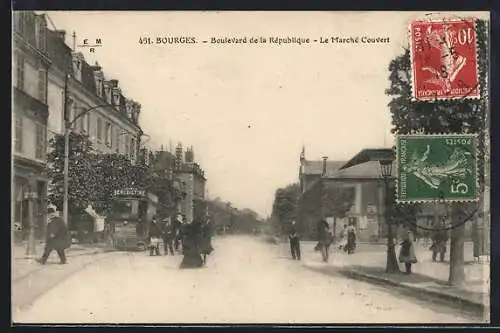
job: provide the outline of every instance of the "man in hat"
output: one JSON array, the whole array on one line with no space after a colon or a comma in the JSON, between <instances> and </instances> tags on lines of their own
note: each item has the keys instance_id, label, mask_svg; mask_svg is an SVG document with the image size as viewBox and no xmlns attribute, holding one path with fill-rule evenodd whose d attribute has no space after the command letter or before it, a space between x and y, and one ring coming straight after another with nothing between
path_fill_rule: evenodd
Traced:
<instances>
[{"instance_id":1,"label":"man in hat","mask_svg":"<svg viewBox=\"0 0 500 333\"><path fill-rule=\"evenodd\" d=\"M71 244L71 239L70 234L66 225L63 220L59 217L59 213L54 205L50 205L47 212L48 214L49 222L47 226L46 237L46 241L45 245L44 252L41 258L36 260L41 264L45 264L52 250L56 250L58 255L60 259L60 264L66 264L67 262L65 253L65 249L69 248Z\"/></svg>"}]
</instances>

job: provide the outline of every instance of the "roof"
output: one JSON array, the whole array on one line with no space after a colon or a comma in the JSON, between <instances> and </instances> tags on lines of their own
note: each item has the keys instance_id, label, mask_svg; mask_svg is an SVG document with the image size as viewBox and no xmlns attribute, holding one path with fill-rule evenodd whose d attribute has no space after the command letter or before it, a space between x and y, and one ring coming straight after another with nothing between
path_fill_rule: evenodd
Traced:
<instances>
[{"instance_id":1,"label":"roof","mask_svg":"<svg viewBox=\"0 0 500 333\"><path fill-rule=\"evenodd\" d=\"M341 168L344 169L351 167L355 165L364 163L370 161L378 161L382 159L394 159L394 151L390 148L371 148L367 149L363 149L346 163Z\"/></svg>"},{"instance_id":2,"label":"roof","mask_svg":"<svg viewBox=\"0 0 500 333\"><path fill-rule=\"evenodd\" d=\"M47 29L47 52L54 66L66 73L71 69L72 59L72 52L69 46L67 46L64 40L59 36L57 32Z\"/></svg>"},{"instance_id":3,"label":"roof","mask_svg":"<svg viewBox=\"0 0 500 333\"><path fill-rule=\"evenodd\" d=\"M344 168L338 171L334 178L340 178L338 179L346 178L369 179L377 179L381 178L381 174L380 165L378 161L370 161L362 163L346 168ZM396 173L396 164L397 163L393 162L393 167L392 174L395 175Z\"/></svg>"},{"instance_id":4,"label":"roof","mask_svg":"<svg viewBox=\"0 0 500 333\"><path fill-rule=\"evenodd\" d=\"M308 175L321 175L323 168L323 161L304 161L302 173ZM326 160L326 176L333 177L339 169L347 162L343 161L330 161Z\"/></svg>"}]
</instances>

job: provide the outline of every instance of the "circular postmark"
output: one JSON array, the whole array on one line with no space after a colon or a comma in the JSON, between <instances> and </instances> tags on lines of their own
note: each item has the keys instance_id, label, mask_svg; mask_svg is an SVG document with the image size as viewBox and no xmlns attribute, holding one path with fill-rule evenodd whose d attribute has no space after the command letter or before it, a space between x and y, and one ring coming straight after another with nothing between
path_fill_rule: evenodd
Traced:
<instances>
[{"instance_id":1,"label":"circular postmark","mask_svg":"<svg viewBox=\"0 0 500 333\"><path fill-rule=\"evenodd\" d=\"M455 207L458 211L454 216L450 216L450 203L444 199L444 193L440 191L438 195L433 203L435 211L434 213L434 217L438 223L429 227L418 223L416 220L415 211L408 212L408 207L400 203L394 205L394 208L400 217L404 218L405 223L422 230L427 231L434 231L434 232L451 230L459 227L472 220L479 212L479 206L477 202L472 202L465 204L461 202L461 207ZM456 220L446 224L448 217L457 218ZM422 211L425 205L419 205L417 209ZM451 204L457 204L456 202ZM426 207L431 207L430 205Z\"/></svg>"},{"instance_id":2,"label":"circular postmark","mask_svg":"<svg viewBox=\"0 0 500 333\"><path fill-rule=\"evenodd\" d=\"M413 20L410 25L410 52L412 71L413 100L432 101L474 98L480 98L480 87L478 57L478 44L477 17L461 17L454 15L435 13L431 13L420 19Z\"/></svg>"}]
</instances>

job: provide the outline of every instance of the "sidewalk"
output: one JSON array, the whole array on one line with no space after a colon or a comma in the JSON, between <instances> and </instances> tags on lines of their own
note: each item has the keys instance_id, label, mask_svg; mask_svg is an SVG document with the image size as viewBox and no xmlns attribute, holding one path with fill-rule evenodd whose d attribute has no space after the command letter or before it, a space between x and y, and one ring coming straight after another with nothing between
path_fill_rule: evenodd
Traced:
<instances>
[{"instance_id":1,"label":"sidewalk","mask_svg":"<svg viewBox=\"0 0 500 333\"><path fill-rule=\"evenodd\" d=\"M325 273L339 272L352 278L360 279L380 284L395 286L420 295L455 303L459 302L463 306L479 311L489 311L489 292L490 268L489 263L473 263L472 250L472 243L466 243L464 251L466 283L463 287L452 287L448 285L449 267L449 248L446 255L444 264L439 262L434 263L431 258L432 252L418 243L415 247L416 255L419 262L412 266L413 275L397 274L389 274L385 272L386 258L386 246L375 244L359 244L356 253L348 255L336 249L331 249L330 262L326 264L320 262L320 253L314 251L314 243L305 242L302 246L304 264L308 266L320 266ZM404 267L400 263L400 268L403 273ZM396 247L396 252L399 253L399 247Z\"/></svg>"},{"instance_id":2,"label":"sidewalk","mask_svg":"<svg viewBox=\"0 0 500 333\"><path fill-rule=\"evenodd\" d=\"M12 280L13 282L41 269L42 266L34 260L42 255L44 248L44 243L38 241L36 245L36 254L33 259L26 256L26 244L16 244L11 247L12 251L11 254ZM73 244L70 248L65 251L69 262L72 258L84 255L91 255L107 251L106 245L102 244L86 244L82 245L78 244ZM53 262L58 262L57 252L53 251L50 256L48 262L49 264Z\"/></svg>"},{"instance_id":3,"label":"sidewalk","mask_svg":"<svg viewBox=\"0 0 500 333\"><path fill-rule=\"evenodd\" d=\"M38 296L42 295L61 282L78 271L95 262L106 257L109 252L102 246L78 245L74 245L67 251L68 263L65 265L57 265L59 260L55 251L51 255L45 266L38 263L33 259L27 259L25 256L25 248L21 246L13 246L12 261L12 295L11 295L13 311L20 311L31 304ZM43 244L38 244L36 255L40 256L43 250Z\"/></svg>"}]
</instances>

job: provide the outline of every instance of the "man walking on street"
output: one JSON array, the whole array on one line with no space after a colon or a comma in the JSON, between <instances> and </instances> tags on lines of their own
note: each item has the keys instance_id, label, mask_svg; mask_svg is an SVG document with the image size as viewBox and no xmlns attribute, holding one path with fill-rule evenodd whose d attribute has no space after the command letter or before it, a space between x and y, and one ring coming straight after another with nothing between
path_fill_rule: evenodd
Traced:
<instances>
[{"instance_id":1,"label":"man walking on street","mask_svg":"<svg viewBox=\"0 0 500 333\"><path fill-rule=\"evenodd\" d=\"M296 260L300 260L301 258L300 245L300 240L299 235L297 231L296 222L292 221L289 232L289 237L291 254L293 259Z\"/></svg>"},{"instance_id":2,"label":"man walking on street","mask_svg":"<svg viewBox=\"0 0 500 333\"><path fill-rule=\"evenodd\" d=\"M41 264L45 264L52 250L56 250L58 255L60 259L60 264L66 264L67 261L65 253L65 249L69 248L71 244L71 239L70 234L63 220L60 218L55 206L49 206L47 211L49 219L49 222L47 226L46 237L46 241L43 256L36 261Z\"/></svg>"},{"instance_id":3,"label":"man walking on street","mask_svg":"<svg viewBox=\"0 0 500 333\"><path fill-rule=\"evenodd\" d=\"M323 262L328 262L329 256L329 249L333 240L332 235L329 229L329 225L327 221L323 219L320 219L317 226L318 238Z\"/></svg>"},{"instance_id":4,"label":"man walking on street","mask_svg":"<svg viewBox=\"0 0 500 333\"><path fill-rule=\"evenodd\" d=\"M163 231L162 236L163 234L164 249L164 253L166 256L170 252L171 255L174 255L173 242L174 237L175 233L173 226L170 220L170 218L165 218L167 219L164 219Z\"/></svg>"},{"instance_id":5,"label":"man walking on street","mask_svg":"<svg viewBox=\"0 0 500 333\"><path fill-rule=\"evenodd\" d=\"M434 231L432 237L432 243L431 247L432 253L432 261L436 263L437 256L439 253L440 261L444 263L444 258L445 256L448 238L448 233L446 229L446 221L441 221L443 222L435 224Z\"/></svg>"}]
</instances>

